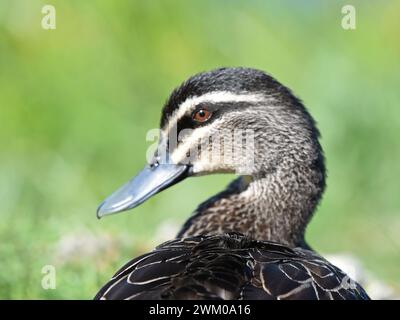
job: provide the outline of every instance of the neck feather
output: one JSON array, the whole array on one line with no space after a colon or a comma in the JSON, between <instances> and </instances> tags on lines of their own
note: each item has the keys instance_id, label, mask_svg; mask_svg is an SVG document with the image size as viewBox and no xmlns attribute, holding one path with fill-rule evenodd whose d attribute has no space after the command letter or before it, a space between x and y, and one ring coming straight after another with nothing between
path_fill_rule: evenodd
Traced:
<instances>
[{"instance_id":1,"label":"neck feather","mask_svg":"<svg viewBox=\"0 0 400 320\"><path fill-rule=\"evenodd\" d=\"M304 235L307 225L322 195L325 185L325 176L323 158L320 158L310 163L282 163L274 171L266 173L261 172L251 177L241 177L233 182L223 191L200 205L193 215L185 224L178 236L183 237L196 235L217 234L228 232L239 232L250 236L255 239L279 242L291 246L305 246Z\"/></svg>"}]
</instances>

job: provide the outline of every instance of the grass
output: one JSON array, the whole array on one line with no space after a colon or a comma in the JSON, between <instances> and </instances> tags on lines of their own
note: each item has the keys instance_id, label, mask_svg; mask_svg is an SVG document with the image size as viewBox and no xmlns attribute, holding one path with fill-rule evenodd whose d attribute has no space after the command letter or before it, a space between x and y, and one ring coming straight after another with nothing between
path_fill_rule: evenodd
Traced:
<instances>
[{"instance_id":1,"label":"grass","mask_svg":"<svg viewBox=\"0 0 400 320\"><path fill-rule=\"evenodd\" d=\"M400 175L398 139L400 126L399 87L400 76L398 31L400 27L397 13L400 9L399 2L349 1L357 8L357 30L345 31L340 26L342 1L325 3L314 1L300 4L295 1L191 1L52 1L57 11L57 30L47 31L40 28L42 0L5 0L0 5L0 257L0 298L9 299L90 299L107 279L128 259L149 249L173 232L173 226L181 224L199 202L220 190L232 176L214 176L190 179L164 192L132 212L100 220L95 219L95 209L102 199L141 169L149 143L145 139L147 130L158 126L161 107L172 88L193 73L221 66L250 66L266 70L290 87L301 97L319 123L329 171L327 192L308 230L308 241L320 252L348 252L360 258L367 268L394 287L400 289L399 265L400 261L400 203L398 181ZM45 291L41 285L44 265L55 265L57 274L57 289Z\"/></svg>"}]
</instances>

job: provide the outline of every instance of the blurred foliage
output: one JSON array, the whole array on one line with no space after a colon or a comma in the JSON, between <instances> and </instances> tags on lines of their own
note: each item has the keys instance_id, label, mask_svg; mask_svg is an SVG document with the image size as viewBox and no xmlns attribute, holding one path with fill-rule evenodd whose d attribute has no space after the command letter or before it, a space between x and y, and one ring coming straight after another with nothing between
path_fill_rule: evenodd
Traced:
<instances>
[{"instance_id":1,"label":"blurred foliage","mask_svg":"<svg viewBox=\"0 0 400 320\"><path fill-rule=\"evenodd\" d=\"M200 202L224 187L232 176L215 176L190 179L164 192L133 211L97 221L94 211L102 199L142 168L148 143L145 139L147 130L158 126L160 109L172 88L192 74L220 66L249 66L266 70L295 91L304 101L319 123L329 171L327 192L308 231L309 243L320 252L349 252L360 258L370 270L393 286L400 288L400 215L399 178L400 80L399 1L227 1L160 1L2 0L0 4L0 246L0 298L92 298L96 292L125 261L159 243L163 221L179 226ZM356 6L357 12L357 30L347 32L341 28L341 6L350 3ZM53 4L57 11L57 29L48 31L41 29L41 9L44 4ZM42 267L49 264L57 267L57 290L42 290Z\"/></svg>"}]
</instances>

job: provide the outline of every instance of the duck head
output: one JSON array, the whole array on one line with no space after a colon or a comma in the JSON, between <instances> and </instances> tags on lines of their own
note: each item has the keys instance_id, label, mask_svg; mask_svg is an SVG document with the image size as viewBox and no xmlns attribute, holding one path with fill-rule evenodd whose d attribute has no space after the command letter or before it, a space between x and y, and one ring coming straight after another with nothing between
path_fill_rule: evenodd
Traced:
<instances>
[{"instance_id":1,"label":"duck head","mask_svg":"<svg viewBox=\"0 0 400 320\"><path fill-rule=\"evenodd\" d=\"M234 173L254 179L261 177L280 169L281 165L318 163L324 176L323 156L318 140L319 134L313 120L300 101L284 86L263 71L247 68L222 68L198 74L190 78L172 92L162 111L159 144L154 156L146 167L135 177L105 200L100 206L97 212L98 217L132 209L159 192L179 182L188 177L216 173Z\"/></svg>"}]
</instances>

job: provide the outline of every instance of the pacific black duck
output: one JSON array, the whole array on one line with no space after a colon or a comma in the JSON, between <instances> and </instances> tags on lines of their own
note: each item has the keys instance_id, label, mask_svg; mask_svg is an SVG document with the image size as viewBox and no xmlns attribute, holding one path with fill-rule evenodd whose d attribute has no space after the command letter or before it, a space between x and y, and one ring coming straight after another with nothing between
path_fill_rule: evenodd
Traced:
<instances>
[{"instance_id":1,"label":"pacific black duck","mask_svg":"<svg viewBox=\"0 0 400 320\"><path fill-rule=\"evenodd\" d=\"M237 173L241 176L231 183L225 190L201 204L183 226L175 239L162 244L151 252L134 259L121 268L97 294L95 299L368 299L366 292L345 274L311 249L304 237L306 228L325 190L325 170L324 159L315 122L302 103L291 91L265 72L247 68L222 68L193 76L172 92L162 111L160 140L158 149L149 165L137 176L103 202L98 211L98 217L134 208L155 194L188 177L216 173ZM234 148L242 142L242 148Z\"/></svg>"}]
</instances>

